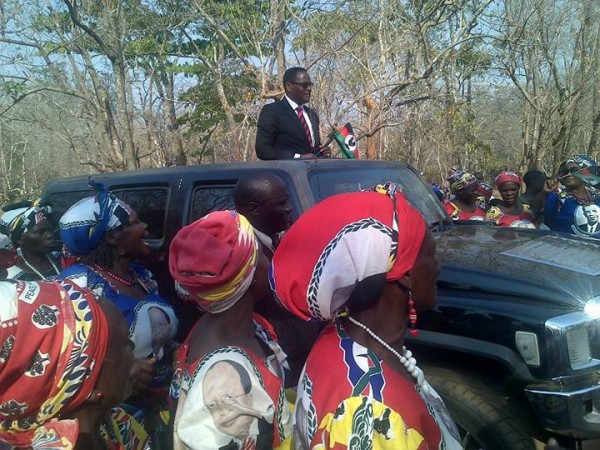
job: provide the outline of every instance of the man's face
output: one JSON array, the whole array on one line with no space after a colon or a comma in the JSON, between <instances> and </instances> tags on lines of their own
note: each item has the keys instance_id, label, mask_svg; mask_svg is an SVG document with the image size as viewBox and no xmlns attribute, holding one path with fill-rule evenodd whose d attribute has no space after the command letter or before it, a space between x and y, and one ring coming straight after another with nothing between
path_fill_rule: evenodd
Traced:
<instances>
[{"instance_id":1,"label":"man's face","mask_svg":"<svg viewBox=\"0 0 600 450\"><path fill-rule=\"evenodd\" d=\"M292 100L300 105L309 102L310 100L313 85L309 75L307 71L297 72L295 79L291 81L285 82L285 90L288 97Z\"/></svg>"},{"instance_id":2,"label":"man's face","mask_svg":"<svg viewBox=\"0 0 600 450\"><path fill-rule=\"evenodd\" d=\"M587 219L589 225L593 225L597 223L599 219L598 210L594 205L591 206L583 207L583 213Z\"/></svg>"},{"instance_id":3,"label":"man's face","mask_svg":"<svg viewBox=\"0 0 600 450\"><path fill-rule=\"evenodd\" d=\"M257 222L259 223L258 229L263 232L270 235L284 231L289 228L291 221L291 215L292 209L289 202L289 194L283 181L275 180L265 190L263 195L258 203L256 213Z\"/></svg>"},{"instance_id":4,"label":"man's face","mask_svg":"<svg viewBox=\"0 0 600 450\"><path fill-rule=\"evenodd\" d=\"M205 408L209 411L218 430L225 434L244 440L249 434L250 426L255 417L250 414L252 403L252 397L250 393L245 393L239 374L231 365L225 362L218 362L207 371L203 384L203 392Z\"/></svg>"}]
</instances>

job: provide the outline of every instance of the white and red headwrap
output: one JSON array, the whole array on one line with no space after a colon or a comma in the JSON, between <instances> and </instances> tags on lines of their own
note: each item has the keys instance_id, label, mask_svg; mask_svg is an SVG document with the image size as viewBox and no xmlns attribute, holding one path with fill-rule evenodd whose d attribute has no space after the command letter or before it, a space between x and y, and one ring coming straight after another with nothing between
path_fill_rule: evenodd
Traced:
<instances>
[{"instance_id":1,"label":"white and red headwrap","mask_svg":"<svg viewBox=\"0 0 600 450\"><path fill-rule=\"evenodd\" d=\"M218 211L209 214L185 227L178 232L171 243L169 257L169 268L179 295L185 300L193 301L201 309L211 313L221 312L233 306L245 293L252 282L258 258L258 246L252 226L244 216L234 211Z\"/></svg>"},{"instance_id":2,"label":"white and red headwrap","mask_svg":"<svg viewBox=\"0 0 600 450\"><path fill-rule=\"evenodd\" d=\"M73 448L78 434L77 420L58 420L59 414L73 410L87 399L95 386L106 351L109 331L106 317L90 291L84 291L65 280L50 282L0 282L0 399L0 440L19 446L38 448Z\"/></svg>"},{"instance_id":3,"label":"white and red headwrap","mask_svg":"<svg viewBox=\"0 0 600 450\"><path fill-rule=\"evenodd\" d=\"M386 280L398 280L408 272L414 264L426 232L425 221L419 212L409 205L403 194L395 192L393 185L376 186L376 192L359 192L332 196L313 207L300 217L285 234L273 257L270 274L271 287L282 304L295 315L306 320L313 318L324 320L333 318L342 311L358 282L374 275L386 273Z\"/></svg>"},{"instance_id":4,"label":"white and red headwrap","mask_svg":"<svg viewBox=\"0 0 600 450\"><path fill-rule=\"evenodd\" d=\"M503 171L496 177L495 182L496 187L499 188L503 184L508 182L512 182L518 185L520 189L522 184L520 176L514 172L510 171Z\"/></svg>"}]
</instances>

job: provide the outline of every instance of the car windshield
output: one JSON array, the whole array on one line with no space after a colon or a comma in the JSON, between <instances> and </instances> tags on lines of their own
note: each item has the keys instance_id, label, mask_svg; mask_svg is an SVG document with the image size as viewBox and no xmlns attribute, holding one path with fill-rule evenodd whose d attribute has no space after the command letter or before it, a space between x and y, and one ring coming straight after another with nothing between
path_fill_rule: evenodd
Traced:
<instances>
[{"instance_id":1,"label":"car windshield","mask_svg":"<svg viewBox=\"0 0 600 450\"><path fill-rule=\"evenodd\" d=\"M403 192L410 203L422 213L430 227L440 226L449 222L448 217L438 200L418 175L408 168L403 166L396 167L348 169L317 169L309 172L309 181L316 203L332 195L349 192L353 192L370 188L376 184L391 181Z\"/></svg>"}]
</instances>

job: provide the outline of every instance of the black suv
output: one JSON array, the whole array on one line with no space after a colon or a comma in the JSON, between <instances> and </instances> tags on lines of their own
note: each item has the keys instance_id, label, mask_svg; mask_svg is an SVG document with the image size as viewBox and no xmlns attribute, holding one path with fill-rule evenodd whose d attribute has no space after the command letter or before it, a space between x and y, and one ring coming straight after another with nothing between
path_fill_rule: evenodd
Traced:
<instances>
[{"instance_id":1,"label":"black suv","mask_svg":"<svg viewBox=\"0 0 600 450\"><path fill-rule=\"evenodd\" d=\"M415 339L407 338L407 346L413 350L428 379L444 399L463 433L465 449L510 450L534 450L534 438L543 442L554 435L563 446L570 448L600 448L600 300L600 242L556 233L493 227L482 223L452 224L440 203L413 168L399 161L318 160L283 161L176 167L95 175L94 180L100 182L136 209L141 219L148 223L154 259L147 263L157 276L164 295L173 299L173 282L168 273L167 260L169 242L180 228L211 211L233 208L232 192L238 177L254 172L269 171L280 176L288 186L295 218L320 200L337 193L361 190L383 181L394 181L414 206L420 210L436 236L442 272L438 282L438 304L436 309L419 316L419 336ZM48 185L43 194L58 216L77 200L89 194L86 176L56 180Z\"/></svg>"}]
</instances>

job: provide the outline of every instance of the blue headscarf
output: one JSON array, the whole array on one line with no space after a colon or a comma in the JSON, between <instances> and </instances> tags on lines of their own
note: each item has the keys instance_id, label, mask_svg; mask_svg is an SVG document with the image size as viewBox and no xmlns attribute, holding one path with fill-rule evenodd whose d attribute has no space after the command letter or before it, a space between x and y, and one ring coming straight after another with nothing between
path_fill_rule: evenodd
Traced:
<instances>
[{"instance_id":1,"label":"blue headscarf","mask_svg":"<svg viewBox=\"0 0 600 450\"><path fill-rule=\"evenodd\" d=\"M565 164L573 163L577 164L580 168L581 169L583 169L594 166L597 166L597 162L595 160L588 156L584 155L573 155L575 156L571 156L568 160L566 160Z\"/></svg>"},{"instance_id":2,"label":"blue headscarf","mask_svg":"<svg viewBox=\"0 0 600 450\"><path fill-rule=\"evenodd\" d=\"M101 190L97 195L85 198L73 205L61 218L59 223L61 239L70 253L76 256L85 256L100 245L106 232L116 229L127 222L132 211L131 207L98 184L91 185Z\"/></svg>"}]
</instances>

